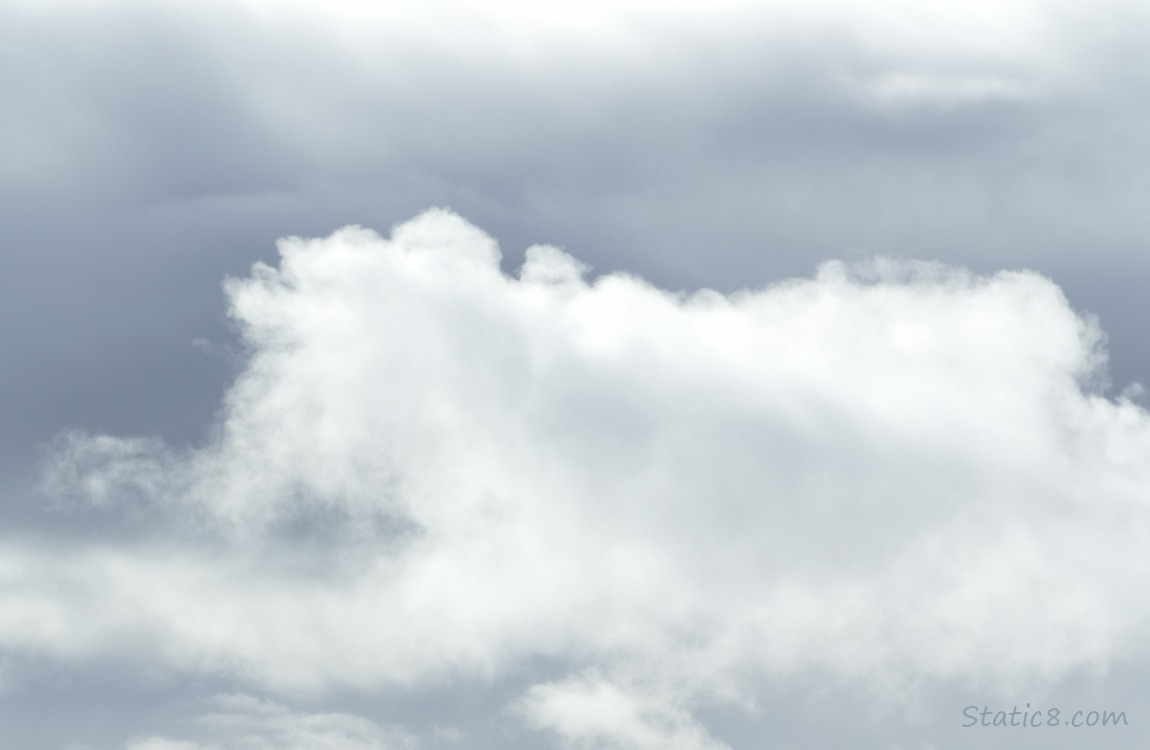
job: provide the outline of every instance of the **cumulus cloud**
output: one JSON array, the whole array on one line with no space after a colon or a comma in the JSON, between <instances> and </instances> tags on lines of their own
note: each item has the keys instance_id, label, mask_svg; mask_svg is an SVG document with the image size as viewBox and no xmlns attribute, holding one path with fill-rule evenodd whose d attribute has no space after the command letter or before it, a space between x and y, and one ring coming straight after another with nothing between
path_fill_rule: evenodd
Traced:
<instances>
[{"instance_id":1,"label":"cumulus cloud","mask_svg":"<svg viewBox=\"0 0 1150 750\"><path fill-rule=\"evenodd\" d=\"M708 699L753 705L756 680L819 673L867 689L935 678L998 685L1033 684L1144 652L1150 609L1129 596L1147 583L1150 420L1138 405L1106 398L1104 338L1050 280L1026 270L982 276L944 265L877 260L860 264L827 263L813 276L734 294L669 292L623 273L598 276L557 247L533 246L515 277L501 272L496 241L452 212L434 209L396 227L389 238L352 226L321 239L283 239L280 263L227 282L231 312L250 354L207 443L184 450L134 438L72 433L58 441L45 486L96 503L84 512L114 513L122 500L184 531L177 539L114 548L91 541L59 559L28 541L0 546L0 645L62 659L143 658L164 669L227 674L272 691L322 691L507 676L537 657L565 664L571 676L531 687L513 708L528 725L553 731L572 746L723 748L691 712Z\"/></svg>"}]
</instances>

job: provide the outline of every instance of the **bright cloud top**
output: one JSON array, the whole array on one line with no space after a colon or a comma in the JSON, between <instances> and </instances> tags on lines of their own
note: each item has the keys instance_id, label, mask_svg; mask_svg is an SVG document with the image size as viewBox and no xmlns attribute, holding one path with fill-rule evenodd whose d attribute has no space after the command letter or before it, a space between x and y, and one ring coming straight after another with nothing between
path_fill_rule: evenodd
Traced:
<instances>
[{"instance_id":1,"label":"bright cloud top","mask_svg":"<svg viewBox=\"0 0 1150 750\"><path fill-rule=\"evenodd\" d=\"M755 681L799 672L893 684L924 677L1002 684L1050 678L1143 651L1150 610L1129 594L1146 586L1150 423L1139 406L1098 395L1105 365L1099 330L1072 310L1056 285L1032 272L1003 272L986 278L941 265L878 261L856 266L828 262L812 277L727 296L710 291L676 295L619 273L589 281L582 264L555 247L533 246L516 278L501 273L497 243L453 213L434 209L395 229L390 239L354 226L322 239L284 239L278 268L261 265L226 287L250 356L206 445L184 452L147 440L73 434L60 441L46 483L57 494L76 493L105 509L128 508L195 532L197 543L161 553L146 544L114 550L94 544L58 560L29 544L0 547L0 644L66 660L134 654L174 669L224 672L273 691L436 683L450 678L508 676L535 656L560 660L570 677L532 687L513 708L514 715L577 743L612 737L631 746L721 747L690 713L704 697L748 701ZM109 604L98 617L77 617L97 594Z\"/></svg>"}]
</instances>

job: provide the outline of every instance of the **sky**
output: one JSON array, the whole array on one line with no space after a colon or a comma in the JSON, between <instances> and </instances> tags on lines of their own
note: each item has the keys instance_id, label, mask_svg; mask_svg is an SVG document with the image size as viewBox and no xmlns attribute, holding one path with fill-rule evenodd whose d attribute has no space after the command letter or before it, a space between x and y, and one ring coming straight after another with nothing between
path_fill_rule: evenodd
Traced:
<instances>
[{"instance_id":1,"label":"sky","mask_svg":"<svg viewBox=\"0 0 1150 750\"><path fill-rule=\"evenodd\" d=\"M1127 748L1150 742L1150 439L1147 405L1150 158L1150 10L1141 2L832 1L375 3L364 0L0 0L0 745L39 750L637 750ZM1113 711L1119 726L1074 726Z\"/></svg>"}]
</instances>

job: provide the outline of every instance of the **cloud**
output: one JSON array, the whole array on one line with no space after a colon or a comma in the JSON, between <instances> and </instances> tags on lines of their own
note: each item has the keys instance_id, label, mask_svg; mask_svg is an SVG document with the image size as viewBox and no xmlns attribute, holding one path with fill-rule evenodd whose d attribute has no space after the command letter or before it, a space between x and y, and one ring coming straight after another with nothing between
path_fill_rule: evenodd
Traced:
<instances>
[{"instance_id":1,"label":"cloud","mask_svg":"<svg viewBox=\"0 0 1150 750\"><path fill-rule=\"evenodd\" d=\"M536 685L529 690L517 707L536 728L546 728L559 734L570 747L583 748L622 747L644 750L672 747L684 750L729 750L727 745L710 737L706 730L687 713L664 699L651 699L625 691L615 684L596 676L583 676L561 682Z\"/></svg>"},{"instance_id":2,"label":"cloud","mask_svg":"<svg viewBox=\"0 0 1150 750\"><path fill-rule=\"evenodd\" d=\"M847 80L842 81L841 88L844 93L878 109L903 109L916 106L924 107L952 108L982 103L1023 99L1030 94L1022 83L1001 77L969 75L927 75L919 73L887 72L862 82Z\"/></svg>"},{"instance_id":3,"label":"cloud","mask_svg":"<svg viewBox=\"0 0 1150 750\"><path fill-rule=\"evenodd\" d=\"M454 205L517 248L539 237L568 245L597 266L631 269L663 285L720 287L805 273L814 260L858 247L898 255L927 255L986 269L1024 264L1055 276L1075 302L1102 314L1115 345L1112 365L1123 380L1150 372L1138 330L1143 296L1133 287L1148 226L1143 143L1145 15L1132 3L1107 3L1080 11L1052 3L735 3L718 13L714 5L605 3L564 14L500 3L201 3L73 2L4 3L0 25L9 87L0 106L0 191L10 209L0 242L13 248L0 295L12 365L0 388L8 402L0 461L11 489L29 461L30 445L70 424L129 435L155 430L176 441L197 433L226 374L186 345L189 339L222 339L215 282L258 258L269 237L405 216L426 205ZM57 221L59 205L69 205L69 221Z\"/></svg>"},{"instance_id":4,"label":"cloud","mask_svg":"<svg viewBox=\"0 0 1150 750\"><path fill-rule=\"evenodd\" d=\"M503 274L495 240L450 211L431 210L394 229L389 239L355 226L321 239L283 239L280 262L226 283L232 315L249 353L207 442L185 450L146 440L74 433L59 439L45 484L79 513L114 515L124 504L168 531L116 548L90 539L62 555L30 541L0 543L0 645L61 660L141 660L154 669L225 675L284 694L508 678L538 658L561 664L570 676L536 684L515 705L528 725L554 731L572 745L723 747L691 713L708 700L753 706L756 681L823 674L863 692L901 689L923 678L1002 686L1033 685L1144 653L1150 610L1129 597L1147 583L1150 422L1141 407L1105 397L1105 339L1095 323L1074 313L1057 286L1037 273L1009 270L985 277L942 264L881 261L824 264L814 276L733 294L668 292L624 273L599 276L556 247L533 246L516 278Z\"/></svg>"},{"instance_id":5,"label":"cloud","mask_svg":"<svg viewBox=\"0 0 1150 750\"><path fill-rule=\"evenodd\" d=\"M344 713L310 713L295 712L276 702L244 694L217 695L212 700L215 710L196 719L196 731L203 738L195 741L176 740L158 736L137 738L130 741L124 750L413 750L418 746L414 738L402 730L382 727L364 718Z\"/></svg>"},{"instance_id":6,"label":"cloud","mask_svg":"<svg viewBox=\"0 0 1150 750\"><path fill-rule=\"evenodd\" d=\"M738 748L699 704L712 690L741 705L761 697L760 682L802 683L809 675L887 686L933 674L967 682L1056 676L1140 654L1141 613L1115 593L1144 585L1133 550L1141 538L1141 413L1117 400L1094 407L1096 383L1043 401L1009 373L977 368L994 345L934 322L942 309L992 332L1026 315L988 303L991 285L1009 302L1052 286L1037 276L991 276L997 268L1033 267L1054 278L1077 308L1097 311L1110 337L1111 373L1120 384L1150 373L1142 245L1147 234L1145 7L1125 0L1078 6L1057 1L828 3L752 2L409 3L219 0L191 3L0 2L0 204L0 313L7 356L0 384L0 675L15 746L120 748L123 732L153 731L182 742L214 742L152 720L166 699L149 681L168 674L179 692L247 690L294 704L297 693L398 685L460 685L493 705L536 682L578 692L590 673L626 697L658 729L686 716ZM797 363L772 371L743 334L691 335L679 320L702 321L682 294L668 308L636 351L592 356L567 318L511 310L507 327L480 315L520 287L496 284L475 304L454 296L477 335L445 336L447 309L413 286L394 314L430 320L426 338L448 341L441 371L421 364L433 351L393 324L385 351L368 323L318 351L363 378L342 378L247 342L268 376L265 406L219 404L230 364L202 356L188 341L228 342L217 280L273 253L269 237L318 235L352 222L375 226L429 205L453 205L504 243L509 272L530 240L556 241L598 270L629 269L661 288L734 288L807 273L818 259L855 249L968 264L986 276L898 264L867 280L855 264L792 282L870 320L879 288L904 296L879 329L926 327L948 352L893 359L882 335L843 323L843 335L806 324L823 302L795 303L772 346ZM1055 292L991 360L1022 363L1024 373L1062 372L1031 345L1077 318ZM42 514L28 494L37 447L66 426L86 429L58 437L53 508ZM556 250L524 279L599 306L573 263ZM711 299L739 328L770 329L735 295ZM89 691L51 689L59 662ZM802 371L802 336L830 356ZM443 374L476 368L509 390ZM150 696L111 701L93 682ZM410 398L422 379L449 398ZM348 315L366 320L373 306L353 296ZM1035 612L1047 606L1060 625L1035 628ZM1089 342L1069 354L1091 370ZM473 476L487 493L456 493ZM856 482L867 513L842 489ZM302 303L290 289L272 308ZM202 438L219 405L217 435Z\"/></svg>"}]
</instances>

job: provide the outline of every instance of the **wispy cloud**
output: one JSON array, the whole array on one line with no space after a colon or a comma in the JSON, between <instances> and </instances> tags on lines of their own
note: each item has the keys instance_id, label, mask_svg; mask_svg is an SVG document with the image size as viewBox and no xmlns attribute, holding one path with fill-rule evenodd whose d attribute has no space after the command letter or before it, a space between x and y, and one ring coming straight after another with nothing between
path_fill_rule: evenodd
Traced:
<instances>
[{"instance_id":1,"label":"wispy cloud","mask_svg":"<svg viewBox=\"0 0 1150 750\"><path fill-rule=\"evenodd\" d=\"M400 729L382 727L364 718L344 713L315 713L295 712L276 702L243 694L217 695L211 701L213 710L198 717L192 730L199 739L192 741L157 736L136 738L130 741L124 750L314 750L319 747L328 750L413 750L418 746L415 738Z\"/></svg>"}]
</instances>

